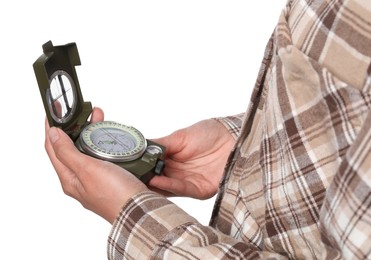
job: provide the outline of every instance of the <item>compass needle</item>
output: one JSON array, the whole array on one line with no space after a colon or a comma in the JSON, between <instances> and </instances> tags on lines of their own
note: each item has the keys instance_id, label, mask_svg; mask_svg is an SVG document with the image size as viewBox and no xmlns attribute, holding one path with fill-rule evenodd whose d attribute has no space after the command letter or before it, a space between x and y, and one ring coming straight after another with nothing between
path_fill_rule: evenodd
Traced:
<instances>
[{"instance_id":1,"label":"compass needle","mask_svg":"<svg viewBox=\"0 0 371 260\"><path fill-rule=\"evenodd\" d=\"M115 141L115 144L118 144L122 146L125 150L129 150L130 148L131 147L127 145L122 141L126 140L124 141L128 141L130 140L125 138L127 137L124 136L128 136L126 134L116 135L115 135L112 133L107 129L101 129L107 136L111 137L111 139ZM121 141L118 137L119 136L120 136L126 139L123 140Z\"/></svg>"}]
</instances>

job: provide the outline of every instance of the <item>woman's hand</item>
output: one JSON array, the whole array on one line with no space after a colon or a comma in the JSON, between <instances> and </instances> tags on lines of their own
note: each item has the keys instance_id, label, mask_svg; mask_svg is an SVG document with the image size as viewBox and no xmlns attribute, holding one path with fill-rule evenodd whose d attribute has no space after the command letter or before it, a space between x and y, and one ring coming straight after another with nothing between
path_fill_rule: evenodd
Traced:
<instances>
[{"instance_id":1,"label":"woman's hand","mask_svg":"<svg viewBox=\"0 0 371 260\"><path fill-rule=\"evenodd\" d=\"M211 119L202 121L184 129L179 130L168 136L154 140L167 148L165 163L165 168L162 176L156 176L149 181L149 186L166 195L187 196L200 199L206 199L212 197L217 192L218 186L222 176L227 159L235 143L234 139L223 125L216 120Z\"/></svg>"}]
</instances>

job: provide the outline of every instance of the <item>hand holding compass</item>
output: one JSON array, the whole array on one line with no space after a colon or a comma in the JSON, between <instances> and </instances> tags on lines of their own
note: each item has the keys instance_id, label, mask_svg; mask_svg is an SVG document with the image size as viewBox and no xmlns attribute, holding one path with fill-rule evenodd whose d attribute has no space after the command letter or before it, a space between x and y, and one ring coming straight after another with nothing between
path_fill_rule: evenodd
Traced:
<instances>
[{"instance_id":1,"label":"hand holding compass","mask_svg":"<svg viewBox=\"0 0 371 260\"><path fill-rule=\"evenodd\" d=\"M76 44L72 43L60 46L54 46L50 40L42 46L44 53L37 59L33 65L48 121L50 126L55 126L60 128L65 131L74 142L76 146L80 151L93 157L112 162L127 170L132 173L143 182L147 183L153 176L161 173L164 166L163 158L165 153L165 147L146 139L138 130L133 127L110 121L98 122L91 124L87 121L92 111L92 106L90 102L84 102L80 88L76 72L74 67L81 64Z\"/></svg>"},{"instance_id":2,"label":"hand holding compass","mask_svg":"<svg viewBox=\"0 0 371 260\"><path fill-rule=\"evenodd\" d=\"M68 135L59 128L53 127L51 129L46 121L46 131L45 148L48 154L50 160L59 178L62 187L65 194L77 200L86 208L102 217L112 224L127 201L132 198L137 194L148 190L145 184L129 172L114 164L97 159L82 153L78 150ZM103 121L103 114L100 109L94 108L90 119L94 122Z\"/></svg>"}]
</instances>

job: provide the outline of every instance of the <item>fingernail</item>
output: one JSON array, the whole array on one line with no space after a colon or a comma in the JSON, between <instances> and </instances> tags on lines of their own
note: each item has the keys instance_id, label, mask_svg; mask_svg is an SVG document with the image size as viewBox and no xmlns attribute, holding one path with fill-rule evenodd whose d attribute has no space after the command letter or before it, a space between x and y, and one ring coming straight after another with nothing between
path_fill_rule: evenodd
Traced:
<instances>
[{"instance_id":1,"label":"fingernail","mask_svg":"<svg viewBox=\"0 0 371 260\"><path fill-rule=\"evenodd\" d=\"M49 133L49 140L53 143L54 143L59 139L59 135L58 131L55 127L51 127L49 130L48 135Z\"/></svg>"}]
</instances>

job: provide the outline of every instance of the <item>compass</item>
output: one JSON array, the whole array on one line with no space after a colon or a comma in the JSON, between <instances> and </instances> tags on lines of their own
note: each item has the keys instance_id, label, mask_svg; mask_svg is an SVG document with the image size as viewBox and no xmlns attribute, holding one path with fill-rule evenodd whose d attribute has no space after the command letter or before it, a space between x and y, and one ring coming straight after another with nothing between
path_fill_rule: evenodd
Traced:
<instances>
[{"instance_id":1,"label":"compass","mask_svg":"<svg viewBox=\"0 0 371 260\"><path fill-rule=\"evenodd\" d=\"M76 73L75 66L81 65L79 54L75 43L70 43L65 45L53 46L52 42L50 40L42 46L43 50L43 54L34 62L33 66L48 121L50 126L58 127L65 131L74 142L76 147L82 152L93 157L112 162L129 171L146 184L153 176L160 174L164 167L164 156L166 148L163 146L145 138L140 131L133 127L111 121L96 122L91 124L88 120L92 111L92 106L91 102L85 102L83 98Z\"/></svg>"}]
</instances>

